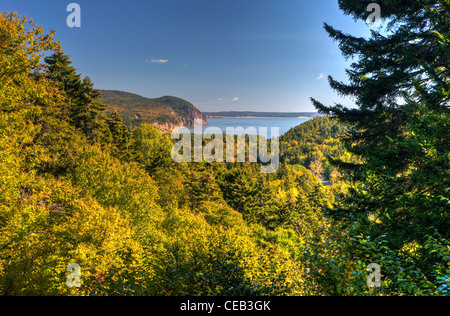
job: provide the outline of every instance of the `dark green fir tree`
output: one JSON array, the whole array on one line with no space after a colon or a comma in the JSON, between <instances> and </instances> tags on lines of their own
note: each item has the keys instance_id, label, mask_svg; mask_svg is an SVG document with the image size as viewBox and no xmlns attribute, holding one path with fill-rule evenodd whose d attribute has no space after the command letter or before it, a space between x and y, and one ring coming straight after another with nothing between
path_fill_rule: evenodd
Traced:
<instances>
[{"instance_id":1,"label":"dark green fir tree","mask_svg":"<svg viewBox=\"0 0 450 316\"><path fill-rule=\"evenodd\" d=\"M325 23L325 29L331 38L337 41L344 57L354 60L347 72L348 82L340 82L329 77L330 86L340 95L355 100L356 108L349 108L342 105L326 106L312 98L313 103L321 113L337 117L340 121L351 125L352 131L343 139L349 152L361 158L362 163L351 164L336 160L332 161L339 167L350 172L354 187L335 213L338 217L349 219L359 227L359 231L372 236L386 236L391 249L401 249L407 244L415 243L422 246L429 235L437 233L446 238L450 238L450 78L449 74L450 58L450 0L406 0L400 1L380 0L381 18L384 23L381 27L372 28L370 38L356 37L342 32ZM339 5L345 14L365 21L369 14L366 9L372 0L339 0Z\"/></svg>"},{"instance_id":2,"label":"dark green fir tree","mask_svg":"<svg viewBox=\"0 0 450 316\"><path fill-rule=\"evenodd\" d=\"M65 101L63 107L62 112L68 117L74 105L74 101L75 97L80 89L81 81L81 76L77 73L76 68L72 66L72 61L70 61L70 57L60 50L45 58L45 60L48 69L47 74L48 78L55 82L66 98L66 103Z\"/></svg>"},{"instance_id":3,"label":"dark green fir tree","mask_svg":"<svg viewBox=\"0 0 450 316\"><path fill-rule=\"evenodd\" d=\"M66 98L63 112L67 116L67 120L74 126L81 130L91 142L106 142L109 138L105 114L104 112L107 106L96 101L100 96L100 91L95 89L92 80L88 77L82 79L73 66L69 56L60 50L45 59L48 69L47 76L56 83Z\"/></svg>"},{"instance_id":4,"label":"dark green fir tree","mask_svg":"<svg viewBox=\"0 0 450 316\"><path fill-rule=\"evenodd\" d=\"M109 115L107 120L112 139L111 145L110 145L113 155L121 159L126 161L130 161L136 156L134 146L133 138L133 134L129 131L128 127L124 125L123 120L115 108L114 111Z\"/></svg>"}]
</instances>

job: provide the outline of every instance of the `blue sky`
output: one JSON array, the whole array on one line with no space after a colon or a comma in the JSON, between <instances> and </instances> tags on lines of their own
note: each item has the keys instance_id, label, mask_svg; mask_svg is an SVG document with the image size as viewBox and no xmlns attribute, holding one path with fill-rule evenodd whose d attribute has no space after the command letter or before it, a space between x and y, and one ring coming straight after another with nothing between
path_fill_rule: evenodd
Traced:
<instances>
[{"instance_id":1,"label":"blue sky","mask_svg":"<svg viewBox=\"0 0 450 316\"><path fill-rule=\"evenodd\" d=\"M30 16L47 31L56 30L56 36L80 73L91 78L98 89L110 89L127 91L152 98L168 95L184 98L203 111L230 111L239 110L292 112L315 111L308 98L313 97L327 104L338 102L351 106L351 100L342 100L328 87L327 76L331 75L336 79L346 81L345 69L349 63L344 60L336 44L327 35L323 28L325 22L354 35L367 35L369 28L362 22L355 23L352 18L344 16L338 7L337 0L143 0L118 1L114 0L43 0L0 0L0 11L16 9L20 15ZM70 13L65 10L70 2L77 2L81 7L81 28L69 28L65 22Z\"/></svg>"}]
</instances>

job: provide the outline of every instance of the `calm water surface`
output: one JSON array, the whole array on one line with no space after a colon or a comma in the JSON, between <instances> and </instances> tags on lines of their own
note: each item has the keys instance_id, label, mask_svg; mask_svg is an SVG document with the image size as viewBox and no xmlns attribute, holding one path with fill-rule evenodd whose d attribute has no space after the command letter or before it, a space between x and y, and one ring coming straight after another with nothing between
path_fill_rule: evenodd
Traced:
<instances>
[{"instance_id":1,"label":"calm water surface","mask_svg":"<svg viewBox=\"0 0 450 316\"><path fill-rule=\"evenodd\" d=\"M299 125L311 119L309 118L209 118L207 119L209 126L203 126L203 132L214 134L215 133L221 132L225 134L227 128L236 128L241 127L245 130L252 127L256 130L256 134L264 136L263 131L259 128L266 127L268 132L268 137L272 137L271 133L271 128L275 127L279 128L280 135L282 135L289 131L290 129ZM190 130L192 131L195 129L191 128ZM234 134L240 134L239 132Z\"/></svg>"}]
</instances>

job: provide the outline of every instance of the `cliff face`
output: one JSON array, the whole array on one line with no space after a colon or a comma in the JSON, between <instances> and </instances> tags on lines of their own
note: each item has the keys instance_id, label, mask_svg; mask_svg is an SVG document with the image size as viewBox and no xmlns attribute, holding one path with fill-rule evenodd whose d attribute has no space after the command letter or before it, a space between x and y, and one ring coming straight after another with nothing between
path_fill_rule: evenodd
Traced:
<instances>
[{"instance_id":1,"label":"cliff face","mask_svg":"<svg viewBox=\"0 0 450 316\"><path fill-rule=\"evenodd\" d=\"M160 122L156 122L150 123L153 125L160 131L163 133L171 133L175 128L180 127L193 127L196 119L202 120L202 124L205 126L208 125L206 119L200 111L191 109L187 107L183 107L171 113L171 117L175 118L177 122L165 122L162 119Z\"/></svg>"},{"instance_id":2,"label":"cliff face","mask_svg":"<svg viewBox=\"0 0 450 316\"><path fill-rule=\"evenodd\" d=\"M169 96L153 99L143 97L135 94L119 91L102 90L99 102L106 104L108 106L106 112L110 112L116 109L123 119L124 123L128 126L138 126L145 123L153 125L163 133L169 133L177 127L190 127L194 125L195 119L201 119L204 125L208 125L205 116L193 105L185 100L178 98Z\"/></svg>"},{"instance_id":3,"label":"cliff face","mask_svg":"<svg viewBox=\"0 0 450 316\"><path fill-rule=\"evenodd\" d=\"M189 119L187 120L186 121L185 117L180 117L181 123L185 126L193 126L196 119L202 120L202 125L206 125L208 124L205 117L201 112L196 109L194 111L192 108L186 107L182 107L181 111L186 114Z\"/></svg>"}]
</instances>

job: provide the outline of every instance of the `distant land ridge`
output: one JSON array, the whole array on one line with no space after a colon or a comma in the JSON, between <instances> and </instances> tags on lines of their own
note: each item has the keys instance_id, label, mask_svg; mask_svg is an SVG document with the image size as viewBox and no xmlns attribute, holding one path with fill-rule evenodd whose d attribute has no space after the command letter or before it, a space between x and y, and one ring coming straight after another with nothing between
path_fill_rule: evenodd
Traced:
<instances>
[{"instance_id":1,"label":"distant land ridge","mask_svg":"<svg viewBox=\"0 0 450 316\"><path fill-rule=\"evenodd\" d=\"M194 125L194 119L202 119L203 125L207 125L206 117L193 105L184 99L171 96L166 96L158 98L148 98L132 93L114 90L101 90L101 96L98 101L107 105L106 113L111 113L115 107L121 116L125 125L135 127L145 123L153 125L159 130L164 133L171 132L174 128L182 126L190 127Z\"/></svg>"},{"instance_id":2,"label":"distant land ridge","mask_svg":"<svg viewBox=\"0 0 450 316\"><path fill-rule=\"evenodd\" d=\"M243 118L248 117L283 118L312 118L322 116L318 113L314 112L263 112L241 111L224 111L222 112L204 112L203 114L208 118L218 118L237 117L241 117Z\"/></svg>"}]
</instances>

